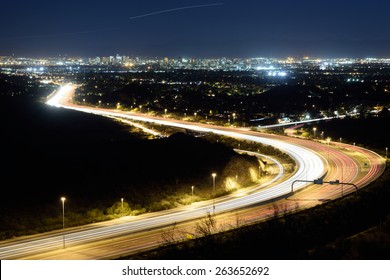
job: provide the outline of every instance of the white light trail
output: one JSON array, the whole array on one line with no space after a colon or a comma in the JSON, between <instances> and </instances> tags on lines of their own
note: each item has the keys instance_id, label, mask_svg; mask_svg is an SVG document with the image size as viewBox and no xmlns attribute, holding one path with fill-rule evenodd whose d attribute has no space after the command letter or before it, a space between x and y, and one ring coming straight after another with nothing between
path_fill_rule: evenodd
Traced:
<instances>
[{"instance_id":1,"label":"white light trail","mask_svg":"<svg viewBox=\"0 0 390 280\"><path fill-rule=\"evenodd\" d=\"M225 4L223 3L213 3L211 4L195 5L169 9L157 11L155 12L144 14L130 17L131 20L141 18L152 16L160 14L173 12L183 10L189 9L202 8L216 6L220 6Z\"/></svg>"},{"instance_id":2,"label":"white light trail","mask_svg":"<svg viewBox=\"0 0 390 280\"><path fill-rule=\"evenodd\" d=\"M298 168L297 172L287 181L288 187L285 183L282 190L273 192L267 195L267 199L273 199L279 196L287 195L290 190L291 184L294 180L313 180L322 176L324 172L324 166L322 160L313 152L311 150L282 141L278 140L236 132L224 130L220 128L214 128L179 122L172 120L163 120L144 116L134 115L130 113L122 113L106 110L84 108L80 108L69 106L60 105L61 98L64 98L64 91L68 91L72 88L68 85L65 89L61 88L58 93L59 97L54 96L50 105L53 105L61 107L104 116L109 117L115 117L127 119L131 119L144 122L150 122L168 126L177 127L195 131L213 133L230 137L252 141L275 147L287 153L296 160ZM293 189L298 190L307 184L303 183L297 183ZM265 201L266 197L260 200Z\"/></svg>"},{"instance_id":3,"label":"white light trail","mask_svg":"<svg viewBox=\"0 0 390 280\"><path fill-rule=\"evenodd\" d=\"M60 101L64 98L65 94L67 94L69 90L73 89L72 88L71 85L63 85L65 86L61 86L57 93L48 100L47 100L46 104L51 106L60 107L61 107Z\"/></svg>"},{"instance_id":4,"label":"white light trail","mask_svg":"<svg viewBox=\"0 0 390 280\"><path fill-rule=\"evenodd\" d=\"M148 122L154 122L159 124L184 128L199 131L210 132L231 137L248 140L269 145L284 151L296 160L298 168L294 175L285 181L267 188L262 188L265 186L259 186L256 192L249 192L246 196L233 197L227 200L224 196L215 200L215 213L217 214L261 203L265 203L270 200L290 194L292 182L296 180L313 180L322 176L324 172L324 165L320 158L312 151L302 147L278 140L236 132L228 131L219 128L202 127L197 125L157 119L99 109L95 109L81 108L61 105L60 101L66 96L67 91L73 88L69 85L62 87L47 103L48 105L66 108L109 117L118 117ZM104 226L78 232L70 232L66 234L66 240L67 246L72 246L100 240L106 238L111 238L125 234L130 234L142 230L148 230L189 220L201 218L205 216L205 214L213 212L213 203L207 201L197 205L197 208L192 205L153 213L145 214L141 217L135 218L128 223L119 224L108 226ZM26 242L2 246L0 254L0 259L13 259L26 254L31 254L61 248L63 240L62 233L37 240L26 240ZM294 191L303 188L306 184L301 182L294 185ZM279 174L278 179L282 176Z\"/></svg>"}]
</instances>

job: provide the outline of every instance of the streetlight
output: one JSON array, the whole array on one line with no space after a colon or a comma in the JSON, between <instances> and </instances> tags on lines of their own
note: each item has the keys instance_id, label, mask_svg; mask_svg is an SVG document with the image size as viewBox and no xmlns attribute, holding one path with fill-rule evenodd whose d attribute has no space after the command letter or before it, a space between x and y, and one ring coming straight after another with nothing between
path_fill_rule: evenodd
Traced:
<instances>
[{"instance_id":1,"label":"streetlight","mask_svg":"<svg viewBox=\"0 0 390 280\"><path fill-rule=\"evenodd\" d=\"M197 113L195 111L194 116L195 121L196 121Z\"/></svg>"},{"instance_id":2,"label":"streetlight","mask_svg":"<svg viewBox=\"0 0 390 280\"><path fill-rule=\"evenodd\" d=\"M123 206L124 198L121 198L121 216L123 216Z\"/></svg>"},{"instance_id":3,"label":"streetlight","mask_svg":"<svg viewBox=\"0 0 390 280\"><path fill-rule=\"evenodd\" d=\"M62 214L63 222L63 231L65 227L64 214L64 203L66 199L65 197L61 197L62 205L62 212L63 216ZM63 248L65 248L65 236L63 233Z\"/></svg>"},{"instance_id":4,"label":"streetlight","mask_svg":"<svg viewBox=\"0 0 390 280\"><path fill-rule=\"evenodd\" d=\"M167 109L164 110L165 114L165 117L166 119Z\"/></svg>"},{"instance_id":5,"label":"streetlight","mask_svg":"<svg viewBox=\"0 0 390 280\"><path fill-rule=\"evenodd\" d=\"M316 132L317 128L315 127L313 127L313 139L317 138L316 137Z\"/></svg>"},{"instance_id":6,"label":"streetlight","mask_svg":"<svg viewBox=\"0 0 390 280\"><path fill-rule=\"evenodd\" d=\"M329 136L327 139L328 148L327 151L327 155L328 165L329 163L329 146L331 139Z\"/></svg>"},{"instance_id":7,"label":"streetlight","mask_svg":"<svg viewBox=\"0 0 390 280\"><path fill-rule=\"evenodd\" d=\"M388 147L385 148L386 152L386 158L388 158Z\"/></svg>"},{"instance_id":8,"label":"streetlight","mask_svg":"<svg viewBox=\"0 0 390 280\"><path fill-rule=\"evenodd\" d=\"M214 201L215 191L215 181L216 173L212 173L213 183L213 213L215 216L215 205Z\"/></svg>"},{"instance_id":9,"label":"streetlight","mask_svg":"<svg viewBox=\"0 0 390 280\"><path fill-rule=\"evenodd\" d=\"M191 186L192 194L192 202L193 200L194 190L194 186Z\"/></svg>"},{"instance_id":10,"label":"streetlight","mask_svg":"<svg viewBox=\"0 0 390 280\"><path fill-rule=\"evenodd\" d=\"M213 192L215 192L215 181L216 173L212 173L213 183Z\"/></svg>"}]
</instances>

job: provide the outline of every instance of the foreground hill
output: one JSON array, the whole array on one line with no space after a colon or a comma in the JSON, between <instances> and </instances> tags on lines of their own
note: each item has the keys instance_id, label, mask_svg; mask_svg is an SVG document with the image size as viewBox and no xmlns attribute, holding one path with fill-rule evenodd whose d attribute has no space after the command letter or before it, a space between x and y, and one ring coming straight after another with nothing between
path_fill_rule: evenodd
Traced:
<instances>
[{"instance_id":1,"label":"foreground hill","mask_svg":"<svg viewBox=\"0 0 390 280\"><path fill-rule=\"evenodd\" d=\"M251 166L258 168L257 160L248 156L240 155L221 143L212 143L200 138L180 133L173 134L169 137L150 140L141 133L129 133L130 128L103 117L72 111L50 107L29 98L3 97L1 101L0 115L3 124L1 141L3 166L2 171L2 180L3 190L7 195L0 195L0 232L7 232L4 236L11 236L22 230L34 232L62 226L62 213L60 197L66 196L67 225L76 225L84 222L107 219L107 215L116 211L111 207L123 198L126 202L126 209L141 212L154 211L174 207L183 202L183 197L188 196L192 184L196 186L196 192L206 197L210 195L211 173L218 172L217 188L221 185L222 177L231 175L225 169L232 169L232 165L239 167L240 177L243 183L249 183L251 179L248 170Z\"/></svg>"}]
</instances>

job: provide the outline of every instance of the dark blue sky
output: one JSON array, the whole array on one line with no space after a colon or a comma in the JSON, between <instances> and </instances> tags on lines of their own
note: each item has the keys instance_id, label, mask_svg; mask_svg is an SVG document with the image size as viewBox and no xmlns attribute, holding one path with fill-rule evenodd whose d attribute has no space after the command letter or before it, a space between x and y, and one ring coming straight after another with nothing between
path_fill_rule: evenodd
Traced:
<instances>
[{"instance_id":1,"label":"dark blue sky","mask_svg":"<svg viewBox=\"0 0 390 280\"><path fill-rule=\"evenodd\" d=\"M40 0L4 1L1 5L0 30L0 55L33 56L56 56L61 55L94 57L119 54L124 55L171 57L258 57L262 56L273 57L300 56L306 55L322 57L390 57L390 0L329 0L325 1L287 0L266 1L260 0L183 0L112 0L108 1L78 0L56 1Z\"/></svg>"}]
</instances>

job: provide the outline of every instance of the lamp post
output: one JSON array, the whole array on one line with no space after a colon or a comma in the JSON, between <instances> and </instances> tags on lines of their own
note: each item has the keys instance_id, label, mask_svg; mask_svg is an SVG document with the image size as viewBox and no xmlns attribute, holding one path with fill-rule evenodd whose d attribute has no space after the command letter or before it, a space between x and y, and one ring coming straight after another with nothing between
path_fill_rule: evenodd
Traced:
<instances>
[{"instance_id":1,"label":"lamp post","mask_svg":"<svg viewBox=\"0 0 390 280\"><path fill-rule=\"evenodd\" d=\"M212 173L213 183L213 215L215 215L215 205L214 201L215 191L215 181L216 173Z\"/></svg>"},{"instance_id":2,"label":"lamp post","mask_svg":"<svg viewBox=\"0 0 390 280\"><path fill-rule=\"evenodd\" d=\"M124 198L121 198L121 216L123 216L123 206Z\"/></svg>"},{"instance_id":3,"label":"lamp post","mask_svg":"<svg viewBox=\"0 0 390 280\"><path fill-rule=\"evenodd\" d=\"M388 157L388 147L385 148L386 152L386 160Z\"/></svg>"},{"instance_id":4,"label":"lamp post","mask_svg":"<svg viewBox=\"0 0 390 280\"><path fill-rule=\"evenodd\" d=\"M313 127L313 139L317 138L316 137L316 132L317 128L315 127Z\"/></svg>"},{"instance_id":5,"label":"lamp post","mask_svg":"<svg viewBox=\"0 0 390 280\"><path fill-rule=\"evenodd\" d=\"M215 192L215 181L216 173L212 173L213 183L213 192Z\"/></svg>"},{"instance_id":6,"label":"lamp post","mask_svg":"<svg viewBox=\"0 0 390 280\"><path fill-rule=\"evenodd\" d=\"M65 227L64 214L64 203L66 199L65 197L61 197L62 205L62 213L63 227L63 231ZM63 248L65 248L65 235L63 232Z\"/></svg>"},{"instance_id":7,"label":"lamp post","mask_svg":"<svg viewBox=\"0 0 390 280\"><path fill-rule=\"evenodd\" d=\"M164 109L164 113L165 113L164 117L166 118L167 110L168 109Z\"/></svg>"},{"instance_id":8,"label":"lamp post","mask_svg":"<svg viewBox=\"0 0 390 280\"><path fill-rule=\"evenodd\" d=\"M191 186L192 194L191 199L192 197L192 202L193 202L194 188L194 186Z\"/></svg>"}]
</instances>

